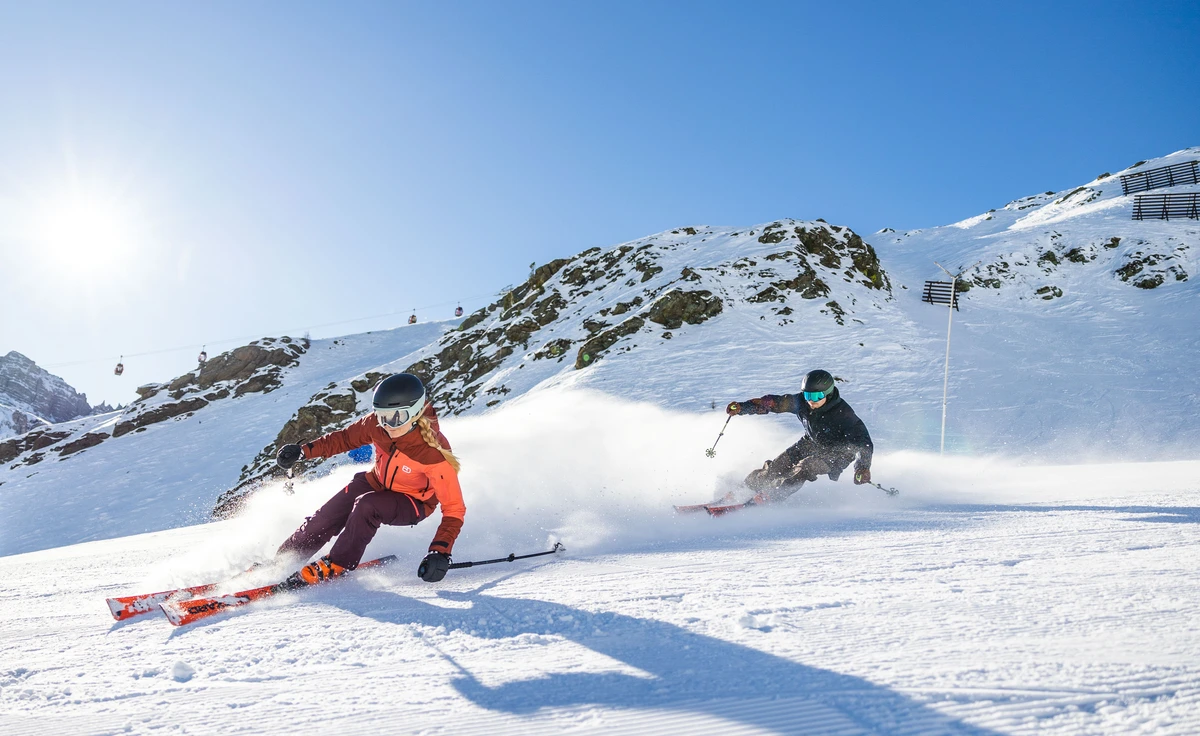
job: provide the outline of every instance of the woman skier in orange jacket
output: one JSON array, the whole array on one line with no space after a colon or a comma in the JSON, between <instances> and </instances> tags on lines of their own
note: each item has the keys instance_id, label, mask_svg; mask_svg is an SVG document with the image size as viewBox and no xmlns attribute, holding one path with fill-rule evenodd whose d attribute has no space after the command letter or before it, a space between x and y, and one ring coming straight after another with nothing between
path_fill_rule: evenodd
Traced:
<instances>
[{"instance_id":1,"label":"woman skier in orange jacket","mask_svg":"<svg viewBox=\"0 0 1200 736\"><path fill-rule=\"evenodd\" d=\"M404 373L391 376L378 385L373 396L373 412L348 426L306 443L284 445L277 453L277 463L286 470L301 459L325 458L368 444L374 447L375 465L370 471L356 474L351 482L308 518L279 549L278 553L309 557L337 534L337 539L328 555L306 565L295 575L300 583L313 584L355 569L380 525L414 525L426 518L440 505L443 517L417 573L426 582L439 582L448 571L453 544L461 529L466 512L458 479L459 463L439 429L437 417L419 377Z\"/></svg>"}]
</instances>

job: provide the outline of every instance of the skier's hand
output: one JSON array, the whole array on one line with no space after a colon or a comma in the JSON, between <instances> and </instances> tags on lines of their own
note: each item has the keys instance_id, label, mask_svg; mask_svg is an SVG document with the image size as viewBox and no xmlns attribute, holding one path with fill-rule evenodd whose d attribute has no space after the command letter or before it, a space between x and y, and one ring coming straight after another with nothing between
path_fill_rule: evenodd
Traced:
<instances>
[{"instance_id":1,"label":"skier's hand","mask_svg":"<svg viewBox=\"0 0 1200 736\"><path fill-rule=\"evenodd\" d=\"M726 409L727 414L732 415L737 415L742 413L743 410L742 403L735 401L729 403Z\"/></svg>"},{"instance_id":2,"label":"skier's hand","mask_svg":"<svg viewBox=\"0 0 1200 736\"><path fill-rule=\"evenodd\" d=\"M280 448L277 454L276 461L279 466L286 470L290 469L302 456L302 447L298 444L287 444Z\"/></svg>"},{"instance_id":3,"label":"skier's hand","mask_svg":"<svg viewBox=\"0 0 1200 736\"><path fill-rule=\"evenodd\" d=\"M869 468L863 468L861 469L856 469L854 476L854 483L858 485L867 484L871 483L871 474Z\"/></svg>"},{"instance_id":4,"label":"skier's hand","mask_svg":"<svg viewBox=\"0 0 1200 736\"><path fill-rule=\"evenodd\" d=\"M450 562L450 557L444 553L440 552L429 552L422 561L418 569L418 576L426 582L439 582L444 578L449 568Z\"/></svg>"}]
</instances>

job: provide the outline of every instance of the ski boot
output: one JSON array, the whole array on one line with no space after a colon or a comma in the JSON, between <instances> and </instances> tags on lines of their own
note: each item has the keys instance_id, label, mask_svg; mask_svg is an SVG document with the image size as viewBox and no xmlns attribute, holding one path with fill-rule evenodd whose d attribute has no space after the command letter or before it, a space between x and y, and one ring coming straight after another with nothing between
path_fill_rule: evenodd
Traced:
<instances>
[{"instance_id":1,"label":"ski boot","mask_svg":"<svg viewBox=\"0 0 1200 736\"><path fill-rule=\"evenodd\" d=\"M330 561L327 555L318 560L311 562L289 577L287 581L291 587L314 585L345 574L347 569Z\"/></svg>"}]
</instances>

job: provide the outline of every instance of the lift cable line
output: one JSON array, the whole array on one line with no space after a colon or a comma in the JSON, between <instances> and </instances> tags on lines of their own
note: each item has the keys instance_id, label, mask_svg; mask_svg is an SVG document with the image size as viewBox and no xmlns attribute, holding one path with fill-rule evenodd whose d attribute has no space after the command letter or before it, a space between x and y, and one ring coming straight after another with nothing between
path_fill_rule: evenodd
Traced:
<instances>
[{"instance_id":1,"label":"lift cable line","mask_svg":"<svg viewBox=\"0 0 1200 736\"><path fill-rule=\"evenodd\" d=\"M396 310L391 312L305 326L302 330L306 332L310 330L400 315L409 310ZM118 360L122 363L125 356L133 358L164 354L189 350L194 350L196 346L192 343L184 346L122 354ZM61 368L100 362L111 362L113 358L109 356L43 365L45 369ZM264 337L263 331L255 334L218 340L209 340L201 346L202 353L208 344L219 345L244 342ZM480 298L495 297L494 293L489 293L416 307L413 311L431 309L452 304L458 304L463 301L469 302ZM284 334L301 331L301 329L267 332L264 334Z\"/></svg>"},{"instance_id":2,"label":"lift cable line","mask_svg":"<svg viewBox=\"0 0 1200 736\"><path fill-rule=\"evenodd\" d=\"M948 319L944 379L941 431L940 454L944 454L947 407L948 385L950 346L950 341L953 313L958 309L957 290L957 281L961 278L962 274L978 266L981 260L971 266L960 270L957 274L953 274L939 263L935 261L936 265L951 278L950 287L944 298L948 308ZM931 303L937 296L930 294L931 299L925 299Z\"/></svg>"}]
</instances>

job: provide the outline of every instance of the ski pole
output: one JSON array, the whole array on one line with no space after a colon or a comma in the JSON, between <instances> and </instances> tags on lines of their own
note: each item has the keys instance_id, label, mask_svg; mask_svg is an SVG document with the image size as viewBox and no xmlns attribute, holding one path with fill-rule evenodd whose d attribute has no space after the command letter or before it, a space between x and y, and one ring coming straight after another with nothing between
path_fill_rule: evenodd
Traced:
<instances>
[{"instance_id":1,"label":"ski pole","mask_svg":"<svg viewBox=\"0 0 1200 736\"><path fill-rule=\"evenodd\" d=\"M723 435L726 428L733 415L731 413L728 417L712 447L708 448L705 453L708 458L715 458L715 448L720 439Z\"/></svg>"},{"instance_id":2,"label":"ski pole","mask_svg":"<svg viewBox=\"0 0 1200 736\"><path fill-rule=\"evenodd\" d=\"M472 561L453 563L449 565L449 569L457 569L468 568L479 565L483 565L504 562L512 562L516 560L548 555L556 553L566 549L560 542L556 542L554 546L551 550L542 552L517 556L514 552L506 557L480 561Z\"/></svg>"},{"instance_id":3,"label":"ski pole","mask_svg":"<svg viewBox=\"0 0 1200 736\"><path fill-rule=\"evenodd\" d=\"M878 483L870 482L869 484L883 491L890 496L894 496L898 494L900 490L893 488L889 488L885 487Z\"/></svg>"},{"instance_id":4,"label":"ski pole","mask_svg":"<svg viewBox=\"0 0 1200 736\"><path fill-rule=\"evenodd\" d=\"M293 481L294 473L294 465L287 469L286 475L287 479L284 485L283 489L286 495L294 495L294 485Z\"/></svg>"}]
</instances>

